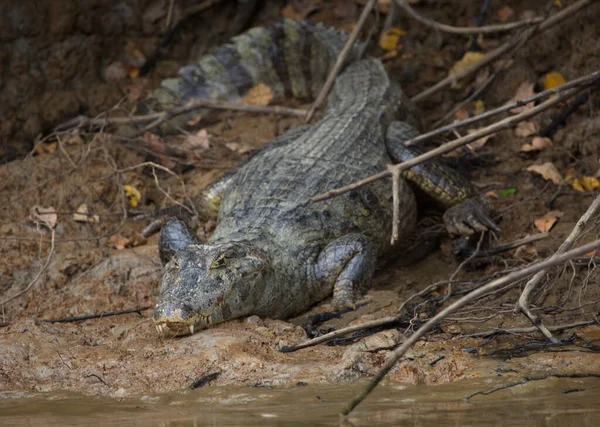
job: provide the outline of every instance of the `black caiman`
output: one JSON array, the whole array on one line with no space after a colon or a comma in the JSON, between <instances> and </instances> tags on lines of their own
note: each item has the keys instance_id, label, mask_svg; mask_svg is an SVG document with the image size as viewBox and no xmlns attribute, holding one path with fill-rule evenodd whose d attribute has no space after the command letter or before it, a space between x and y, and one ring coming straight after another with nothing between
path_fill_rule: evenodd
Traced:
<instances>
[{"instance_id":1,"label":"black caiman","mask_svg":"<svg viewBox=\"0 0 600 427\"><path fill-rule=\"evenodd\" d=\"M202 243L180 219L168 218L160 235L160 256L165 265L160 296L154 312L154 320L160 332L179 335L188 334L216 323L253 314L273 318L286 318L299 314L331 295L333 308L353 307L370 286L377 256L389 251L392 219L392 196L390 180L381 180L335 198L315 203L310 200L312 196L343 186L384 170L388 164L412 158L416 153L403 147L403 141L416 135L417 113L378 59L356 59L356 48L349 63L335 81L322 119L313 125L302 125L283 134L263 147L244 164L201 193L199 199L219 213L216 229L208 242ZM167 80L150 97L152 108L164 108L197 97L235 101L260 82L269 87L276 100L287 97L310 98L318 93L347 38L346 34L323 25L293 20L287 20L264 28L254 28L236 37L193 65L182 68L177 78ZM435 162L429 162L406 171L399 190L401 213L399 232L401 239L412 231L417 221L417 204L411 185L418 187L446 207L445 222L450 233L465 234L496 227L489 218L490 206L460 174ZM190 118L185 116L177 119L181 124Z\"/></svg>"}]
</instances>

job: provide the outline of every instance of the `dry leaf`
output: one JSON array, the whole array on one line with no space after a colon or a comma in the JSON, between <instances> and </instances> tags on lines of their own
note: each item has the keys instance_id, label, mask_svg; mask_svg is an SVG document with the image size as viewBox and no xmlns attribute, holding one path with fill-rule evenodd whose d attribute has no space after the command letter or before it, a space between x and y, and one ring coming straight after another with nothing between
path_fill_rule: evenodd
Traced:
<instances>
[{"instance_id":1,"label":"dry leaf","mask_svg":"<svg viewBox=\"0 0 600 427\"><path fill-rule=\"evenodd\" d=\"M518 247L515 251L514 257L522 261L528 262L532 262L538 260L538 254L536 248L532 245L526 245Z\"/></svg>"},{"instance_id":2,"label":"dry leaf","mask_svg":"<svg viewBox=\"0 0 600 427\"><path fill-rule=\"evenodd\" d=\"M600 188L600 182L597 178L589 176L582 176L584 177L572 178L570 177L565 179L574 190L581 192L590 192L596 189Z\"/></svg>"},{"instance_id":3,"label":"dry leaf","mask_svg":"<svg viewBox=\"0 0 600 427\"><path fill-rule=\"evenodd\" d=\"M177 165L176 162L164 154L168 152L168 150L164 140L160 136L150 132L146 132L144 135L144 141L148 144L148 148L157 156L158 163L170 169L174 169Z\"/></svg>"},{"instance_id":4,"label":"dry leaf","mask_svg":"<svg viewBox=\"0 0 600 427\"><path fill-rule=\"evenodd\" d=\"M399 27L392 27L386 31L381 34L379 41L379 46L383 49L387 51L391 51L395 50L398 45L399 41L402 36L406 35L406 31Z\"/></svg>"},{"instance_id":5,"label":"dry leaf","mask_svg":"<svg viewBox=\"0 0 600 427\"><path fill-rule=\"evenodd\" d=\"M55 142L47 143L41 143L36 145L34 151L35 149L35 153L39 155L47 153L54 153L58 147L58 145L56 141Z\"/></svg>"},{"instance_id":6,"label":"dry leaf","mask_svg":"<svg viewBox=\"0 0 600 427\"><path fill-rule=\"evenodd\" d=\"M484 55L483 53L479 52L467 51L461 59L454 64L449 73L450 75L455 74L463 70L474 63L481 59Z\"/></svg>"},{"instance_id":7,"label":"dry leaf","mask_svg":"<svg viewBox=\"0 0 600 427\"><path fill-rule=\"evenodd\" d=\"M463 109L459 109L455 114L455 119L461 121L466 119L469 118L469 114L467 110Z\"/></svg>"},{"instance_id":8,"label":"dry leaf","mask_svg":"<svg viewBox=\"0 0 600 427\"><path fill-rule=\"evenodd\" d=\"M77 208L76 213L73 214L73 220L77 222L82 222L99 223L99 215L88 215L88 208L87 204L83 203Z\"/></svg>"},{"instance_id":9,"label":"dry leaf","mask_svg":"<svg viewBox=\"0 0 600 427\"><path fill-rule=\"evenodd\" d=\"M497 192L493 190L491 190L485 193L485 195L489 198L494 199L498 199L499 197Z\"/></svg>"},{"instance_id":10,"label":"dry leaf","mask_svg":"<svg viewBox=\"0 0 600 427\"><path fill-rule=\"evenodd\" d=\"M129 248L136 247L146 243L147 241L146 239L138 235L135 235L131 237L127 237L119 235L112 235L109 239L109 243L118 250L123 250Z\"/></svg>"},{"instance_id":11,"label":"dry leaf","mask_svg":"<svg viewBox=\"0 0 600 427\"><path fill-rule=\"evenodd\" d=\"M322 5L316 0L291 0L281 11L282 18L291 19L305 19L312 13L320 9Z\"/></svg>"},{"instance_id":12,"label":"dry leaf","mask_svg":"<svg viewBox=\"0 0 600 427\"><path fill-rule=\"evenodd\" d=\"M565 84L566 82L564 77L558 72L552 72L546 74L542 79L542 83L544 90L552 89ZM552 98L557 95L556 93L551 95Z\"/></svg>"},{"instance_id":13,"label":"dry leaf","mask_svg":"<svg viewBox=\"0 0 600 427\"><path fill-rule=\"evenodd\" d=\"M554 225L558 220L561 217L565 214L563 212L556 210L547 213L543 216L535 220L534 219L534 224L537 229L541 232L548 232Z\"/></svg>"},{"instance_id":14,"label":"dry leaf","mask_svg":"<svg viewBox=\"0 0 600 427\"><path fill-rule=\"evenodd\" d=\"M533 138L531 143L527 143L522 145L520 151L523 152L539 151L552 146L553 144L550 138L537 136Z\"/></svg>"},{"instance_id":15,"label":"dry leaf","mask_svg":"<svg viewBox=\"0 0 600 427\"><path fill-rule=\"evenodd\" d=\"M252 87L242 99L240 99L240 103L246 104L267 106L271 102L274 96L273 91L269 87L262 83L260 83L253 87Z\"/></svg>"},{"instance_id":16,"label":"dry leaf","mask_svg":"<svg viewBox=\"0 0 600 427\"><path fill-rule=\"evenodd\" d=\"M547 162L541 165L535 165L529 166L526 170L542 175L544 179L552 181L554 184L559 185L564 183L564 179L553 163Z\"/></svg>"},{"instance_id":17,"label":"dry leaf","mask_svg":"<svg viewBox=\"0 0 600 427\"><path fill-rule=\"evenodd\" d=\"M515 102L529 97L534 95L534 83L528 81L524 81L519 87L516 92L514 97L507 102L510 103ZM511 113L519 113L530 110L534 107L534 103L531 102L527 104L522 106L516 107L510 110Z\"/></svg>"},{"instance_id":18,"label":"dry leaf","mask_svg":"<svg viewBox=\"0 0 600 427\"><path fill-rule=\"evenodd\" d=\"M531 20L535 18L536 16L536 12L532 10L525 10L520 13L520 19L523 20Z\"/></svg>"},{"instance_id":19,"label":"dry leaf","mask_svg":"<svg viewBox=\"0 0 600 427\"><path fill-rule=\"evenodd\" d=\"M187 148L194 149L200 148L203 149L208 149L210 146L210 142L208 133L206 129L200 129L196 134L192 135L188 135L185 140L184 143Z\"/></svg>"},{"instance_id":20,"label":"dry leaf","mask_svg":"<svg viewBox=\"0 0 600 427\"><path fill-rule=\"evenodd\" d=\"M245 154L253 150L253 149L250 145L243 143L232 142L228 142L224 144L226 147L232 151L238 152L240 154Z\"/></svg>"},{"instance_id":21,"label":"dry leaf","mask_svg":"<svg viewBox=\"0 0 600 427\"><path fill-rule=\"evenodd\" d=\"M477 115L483 114L486 111L484 102L481 100L476 100L474 104L474 113Z\"/></svg>"},{"instance_id":22,"label":"dry leaf","mask_svg":"<svg viewBox=\"0 0 600 427\"><path fill-rule=\"evenodd\" d=\"M495 135L491 134L483 137L472 142L466 145L467 146L460 147L444 155L446 157L458 157L462 155L466 152L471 152L471 153L475 152L480 149L485 145L488 140ZM468 129L466 133L471 134L479 130L480 129Z\"/></svg>"},{"instance_id":23,"label":"dry leaf","mask_svg":"<svg viewBox=\"0 0 600 427\"><path fill-rule=\"evenodd\" d=\"M527 137L532 135L536 133L538 129L537 124L534 122L523 121L518 124L515 130L515 135L518 137Z\"/></svg>"},{"instance_id":24,"label":"dry leaf","mask_svg":"<svg viewBox=\"0 0 600 427\"><path fill-rule=\"evenodd\" d=\"M44 225L52 229L56 226L57 222L57 216L56 209L52 207L47 208L35 205L30 210L29 219L37 224Z\"/></svg>"},{"instance_id":25,"label":"dry leaf","mask_svg":"<svg viewBox=\"0 0 600 427\"><path fill-rule=\"evenodd\" d=\"M123 189L127 198L128 198L129 203L133 208L137 207L142 197L140 191L138 190L134 187L130 185L125 185L124 184Z\"/></svg>"},{"instance_id":26,"label":"dry leaf","mask_svg":"<svg viewBox=\"0 0 600 427\"><path fill-rule=\"evenodd\" d=\"M513 9L508 6L504 6L498 11L497 15L501 22L505 22L509 19L514 16L515 13Z\"/></svg>"}]
</instances>

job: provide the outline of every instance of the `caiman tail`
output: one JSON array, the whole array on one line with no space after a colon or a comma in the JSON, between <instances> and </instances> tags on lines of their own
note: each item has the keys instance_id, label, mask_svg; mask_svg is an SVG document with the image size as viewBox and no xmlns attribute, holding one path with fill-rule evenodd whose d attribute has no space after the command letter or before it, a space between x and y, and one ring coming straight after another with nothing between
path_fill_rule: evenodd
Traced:
<instances>
[{"instance_id":1,"label":"caiman tail","mask_svg":"<svg viewBox=\"0 0 600 427\"><path fill-rule=\"evenodd\" d=\"M245 96L250 89L260 83L266 86L273 92L273 101L292 97L303 99L315 97L322 86L331 68L348 37L345 33L324 25L294 20L285 20L263 28L254 28L233 38L227 43L218 47L210 54L201 57L196 64L180 68L178 77L164 80L159 88L153 91L146 103L148 110L157 111L168 109L176 105L194 98L201 98L234 102ZM191 118L192 114L173 119L180 125ZM356 54L356 48L349 60Z\"/></svg>"}]
</instances>

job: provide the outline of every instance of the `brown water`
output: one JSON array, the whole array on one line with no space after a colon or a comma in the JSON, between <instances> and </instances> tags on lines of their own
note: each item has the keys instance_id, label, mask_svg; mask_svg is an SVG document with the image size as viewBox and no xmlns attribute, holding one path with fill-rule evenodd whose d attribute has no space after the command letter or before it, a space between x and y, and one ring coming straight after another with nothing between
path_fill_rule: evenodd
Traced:
<instances>
[{"instance_id":1,"label":"brown water","mask_svg":"<svg viewBox=\"0 0 600 427\"><path fill-rule=\"evenodd\" d=\"M477 396L465 402L462 398L472 392L486 390L517 378L500 378L463 381L447 385L432 387L389 384L379 388L348 418L342 421L338 415L341 408L364 384L363 382L345 386L308 386L285 389L251 388L219 388L211 387L157 396L143 396L121 400L85 397L68 393L52 393L46 394L23 392L0 393L0 426L24 425L47 426L63 425L160 426L242 426L265 425L346 425L350 426L381 425L456 426L498 425L523 426L600 426L600 380L592 378L584 379L549 379L533 382L497 392L487 396Z\"/></svg>"}]
</instances>

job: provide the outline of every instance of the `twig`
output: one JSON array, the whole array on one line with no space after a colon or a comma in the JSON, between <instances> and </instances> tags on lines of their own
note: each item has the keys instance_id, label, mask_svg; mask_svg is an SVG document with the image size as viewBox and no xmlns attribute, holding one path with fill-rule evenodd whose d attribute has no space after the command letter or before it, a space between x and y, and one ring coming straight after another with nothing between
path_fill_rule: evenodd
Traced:
<instances>
[{"instance_id":1,"label":"twig","mask_svg":"<svg viewBox=\"0 0 600 427\"><path fill-rule=\"evenodd\" d=\"M215 373L208 374L200 378L190 385L190 389L196 389L204 387L206 385L220 376L221 372L213 372Z\"/></svg>"},{"instance_id":2,"label":"twig","mask_svg":"<svg viewBox=\"0 0 600 427\"><path fill-rule=\"evenodd\" d=\"M330 190L322 194L315 196L311 199L314 203L343 194L390 175L396 170L401 172L426 161L451 151L459 147L486 136L511 127L520 122L530 118L558 103L578 93L583 88L576 88L565 93L560 94L529 110L504 119L470 134L447 143L405 162L391 166L386 170L341 188Z\"/></svg>"},{"instance_id":3,"label":"twig","mask_svg":"<svg viewBox=\"0 0 600 427\"><path fill-rule=\"evenodd\" d=\"M567 374L569 373L562 374L558 373L554 374L550 373L539 376L526 376L520 380L503 385L495 387L489 390L476 392L470 394L465 396L462 400L468 400L477 395L488 395L493 393L497 391L509 388L527 383L527 382L544 380L550 377L565 378L600 378L600 374L596 373L577 373Z\"/></svg>"},{"instance_id":4,"label":"twig","mask_svg":"<svg viewBox=\"0 0 600 427\"><path fill-rule=\"evenodd\" d=\"M412 335L397 349L393 352L393 356L389 358L377 375L373 377L365 389L349 403L342 411L341 415L348 415L359 404L367 397L410 347L431 330L449 315L455 312L477 298L496 290L509 284L513 284L526 277L532 274L550 267L558 265L571 259L583 255L592 250L600 248L600 240L596 240L592 242L558 256L533 264L502 277L494 280L483 286L471 292L455 302L437 314L428 321Z\"/></svg>"},{"instance_id":5,"label":"twig","mask_svg":"<svg viewBox=\"0 0 600 427\"><path fill-rule=\"evenodd\" d=\"M541 270L527 282L524 289L521 294L515 308L515 312L521 312L543 333L546 338L552 342L556 342L550 331L546 328L538 317L534 315L530 309L531 294L538 286L545 275L545 270ZM563 253L570 249L574 242L581 234L591 217L596 214L600 206L600 193L598 195L584 214L580 218L568 237L561 245L550 259L557 258Z\"/></svg>"},{"instance_id":6,"label":"twig","mask_svg":"<svg viewBox=\"0 0 600 427\"><path fill-rule=\"evenodd\" d=\"M336 77L343 66L347 57L354 46L359 34L363 27L369 14L373 8L377 0L370 0L363 9L357 23L337 58L335 63L317 97L305 117L304 121L309 122L312 118L317 108L321 106L325 100L334 83Z\"/></svg>"},{"instance_id":7,"label":"twig","mask_svg":"<svg viewBox=\"0 0 600 427\"><path fill-rule=\"evenodd\" d=\"M539 17L526 20L503 24L492 25L476 27L457 27L440 23L425 17L416 12L405 0L396 0L396 3L406 12L411 16L418 21L439 31L456 34L486 34L502 32L506 32L535 24L543 20L543 18Z\"/></svg>"},{"instance_id":8,"label":"twig","mask_svg":"<svg viewBox=\"0 0 600 427\"><path fill-rule=\"evenodd\" d=\"M55 249L55 228L50 228L51 231L50 248L48 255L44 264L38 272L34 278L23 290L12 296L7 298L0 303L0 307L24 294L30 290L33 285L37 282L43 273L48 267Z\"/></svg>"},{"instance_id":9,"label":"twig","mask_svg":"<svg viewBox=\"0 0 600 427\"><path fill-rule=\"evenodd\" d=\"M354 332L381 326L385 326L394 323L398 322L399 318L394 316L395 317L387 317L355 325L340 329L306 341L300 344L293 346L285 346L280 349L280 352L287 353L295 351L320 344L348 334Z\"/></svg>"},{"instance_id":10,"label":"twig","mask_svg":"<svg viewBox=\"0 0 600 427\"><path fill-rule=\"evenodd\" d=\"M520 38L507 41L492 51L486 54L484 57L460 71L452 74L447 77L428 89L411 98L411 102L419 102L423 100L460 79L478 70L482 67L492 62L513 48L520 42ZM592 4L596 0L580 0L548 18L540 23L535 28L526 30L524 37L528 38L536 35L544 31L569 17L583 8Z\"/></svg>"},{"instance_id":11,"label":"twig","mask_svg":"<svg viewBox=\"0 0 600 427\"><path fill-rule=\"evenodd\" d=\"M392 165L388 165L388 170L391 170L392 176L393 207L392 233L390 245L394 245L398 241L399 235L400 213L399 190L399 184L401 177L400 171L392 170Z\"/></svg>"},{"instance_id":12,"label":"twig","mask_svg":"<svg viewBox=\"0 0 600 427\"><path fill-rule=\"evenodd\" d=\"M87 320L108 317L122 315L126 314L137 313L141 315L141 312L153 308L150 306L142 306L142 307L117 311L113 311L95 314L69 317L52 319L40 319L39 321L47 323L67 323Z\"/></svg>"},{"instance_id":13,"label":"twig","mask_svg":"<svg viewBox=\"0 0 600 427\"><path fill-rule=\"evenodd\" d=\"M521 334L532 333L538 331L538 327L525 327L521 328L496 329L482 332L473 333L473 334L458 335L458 338L486 338L497 335L504 334ZM566 325L550 326L549 325L548 330L556 332L571 329L583 326L587 326L595 324L599 324L597 320L590 320Z\"/></svg>"},{"instance_id":14,"label":"twig","mask_svg":"<svg viewBox=\"0 0 600 427\"><path fill-rule=\"evenodd\" d=\"M306 116L306 110L279 106L268 106L234 103L222 101L205 99L194 99L181 106L174 107L166 111L159 112L146 115L140 115L128 117L114 117L90 118L86 116L80 116L59 125L55 129L55 131L61 131L76 127L93 126L99 126L107 124L131 124L153 122L141 131L146 131L157 126L163 122L177 116L197 109L204 108L223 110L239 111L255 113L278 114L300 117Z\"/></svg>"},{"instance_id":15,"label":"twig","mask_svg":"<svg viewBox=\"0 0 600 427\"><path fill-rule=\"evenodd\" d=\"M492 248L479 251L475 254L475 258L488 257L492 255L496 255L519 247L528 244L541 240L548 238L550 234L547 232L543 232L545 233L540 233L520 239L501 245Z\"/></svg>"},{"instance_id":16,"label":"twig","mask_svg":"<svg viewBox=\"0 0 600 427\"><path fill-rule=\"evenodd\" d=\"M597 71L568 82L563 85L547 90L526 98L513 102L464 120L458 121L431 131L420 135L412 139L405 141L404 145L408 146L428 141L434 137L452 130L471 125L474 123L505 112L517 107L523 106L536 101L546 99L551 95L596 80L600 75L600 71Z\"/></svg>"}]
</instances>

